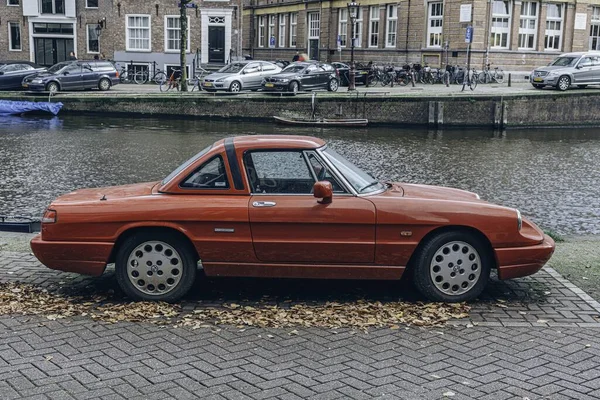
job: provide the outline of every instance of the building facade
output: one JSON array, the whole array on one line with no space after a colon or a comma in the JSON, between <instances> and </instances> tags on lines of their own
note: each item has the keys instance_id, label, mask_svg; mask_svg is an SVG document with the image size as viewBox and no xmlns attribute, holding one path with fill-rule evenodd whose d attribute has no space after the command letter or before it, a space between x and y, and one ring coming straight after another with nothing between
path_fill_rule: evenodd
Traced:
<instances>
[{"instance_id":1,"label":"building facade","mask_svg":"<svg viewBox=\"0 0 600 400\"><path fill-rule=\"evenodd\" d=\"M180 39L180 12L177 0L0 0L0 59L17 60L28 60L48 66L67 59L72 50L79 59L107 58L118 62L144 66L152 64L161 69L179 65ZM189 66L195 57L202 63L224 64L233 58L241 56L241 3L237 0L199 0L187 9L188 23L188 39L186 45Z\"/></svg>"},{"instance_id":2,"label":"building facade","mask_svg":"<svg viewBox=\"0 0 600 400\"><path fill-rule=\"evenodd\" d=\"M362 62L372 61L382 63L422 63L437 67L467 63L466 27L472 27L471 62L480 69L487 62L508 70L530 70L534 67L546 64L558 54L574 51L600 50L600 0L533 1L511 0L406 0L385 3L380 0L358 0L360 6L355 25L355 60ZM351 22L348 14L347 1L331 0L248 0L244 7L244 26L243 51L257 58L290 60L296 52L307 53L311 58L327 61L350 61L351 39Z\"/></svg>"}]
</instances>

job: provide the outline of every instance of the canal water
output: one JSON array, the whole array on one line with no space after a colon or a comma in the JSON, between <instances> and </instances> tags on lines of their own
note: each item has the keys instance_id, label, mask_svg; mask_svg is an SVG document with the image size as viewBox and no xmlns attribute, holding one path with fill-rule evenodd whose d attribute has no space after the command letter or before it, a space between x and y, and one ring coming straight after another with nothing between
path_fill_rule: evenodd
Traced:
<instances>
[{"instance_id":1,"label":"canal water","mask_svg":"<svg viewBox=\"0 0 600 400\"><path fill-rule=\"evenodd\" d=\"M50 201L58 195L83 187L94 187L160 180L186 159L214 141L227 136L247 134L300 134L321 137L339 152L375 176L385 180L450 186L477 192L485 200L518 208L542 227L563 234L600 234L600 128L579 128L494 131L487 129L467 129L438 131L416 128L383 127L318 129L314 128L283 127L268 123L84 116L65 116L51 119L0 117L0 215L23 215L40 216Z\"/></svg>"}]
</instances>

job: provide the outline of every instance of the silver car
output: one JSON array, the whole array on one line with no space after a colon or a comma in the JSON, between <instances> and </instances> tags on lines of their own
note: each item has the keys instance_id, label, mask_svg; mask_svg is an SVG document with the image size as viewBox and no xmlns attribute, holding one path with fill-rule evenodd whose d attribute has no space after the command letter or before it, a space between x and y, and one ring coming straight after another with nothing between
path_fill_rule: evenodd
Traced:
<instances>
[{"instance_id":1,"label":"silver car","mask_svg":"<svg viewBox=\"0 0 600 400\"><path fill-rule=\"evenodd\" d=\"M578 52L562 54L558 57L547 66L535 69L530 76L530 81L535 88L540 89L546 86L553 86L562 91L567 90L570 86L575 85L580 88L584 88L588 85L595 85L600 84L600 52Z\"/></svg>"},{"instance_id":2,"label":"silver car","mask_svg":"<svg viewBox=\"0 0 600 400\"><path fill-rule=\"evenodd\" d=\"M218 71L205 77L202 82L202 88L207 91L226 90L232 92L239 92L242 90L260 90L262 79L282 71L280 67L270 62L253 60L251 61L241 61L232 63L225 66Z\"/></svg>"}]
</instances>

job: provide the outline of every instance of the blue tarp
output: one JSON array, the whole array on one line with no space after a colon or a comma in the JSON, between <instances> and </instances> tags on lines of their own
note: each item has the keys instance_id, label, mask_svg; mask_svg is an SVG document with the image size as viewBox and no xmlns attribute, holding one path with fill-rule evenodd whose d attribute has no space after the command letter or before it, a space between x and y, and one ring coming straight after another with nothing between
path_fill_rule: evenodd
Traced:
<instances>
[{"instance_id":1,"label":"blue tarp","mask_svg":"<svg viewBox=\"0 0 600 400\"><path fill-rule=\"evenodd\" d=\"M23 113L35 111L43 111L51 113L56 116L60 110L63 106L63 104L59 102L55 103L43 102L15 101L4 100L0 100L0 115L22 114Z\"/></svg>"}]
</instances>

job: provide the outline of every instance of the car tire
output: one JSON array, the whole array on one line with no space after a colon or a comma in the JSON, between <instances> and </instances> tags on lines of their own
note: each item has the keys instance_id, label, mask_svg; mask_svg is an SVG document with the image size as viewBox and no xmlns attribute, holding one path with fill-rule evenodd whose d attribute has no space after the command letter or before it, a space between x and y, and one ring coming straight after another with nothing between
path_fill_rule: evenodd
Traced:
<instances>
[{"instance_id":1,"label":"car tire","mask_svg":"<svg viewBox=\"0 0 600 400\"><path fill-rule=\"evenodd\" d=\"M229 91L229 92L238 93L242 90L242 87L240 82L238 81L234 81L230 84Z\"/></svg>"},{"instance_id":2,"label":"car tire","mask_svg":"<svg viewBox=\"0 0 600 400\"><path fill-rule=\"evenodd\" d=\"M111 82L110 80L106 78L103 78L99 80L98 86L99 90L103 91L107 91L109 90L111 86Z\"/></svg>"},{"instance_id":3,"label":"car tire","mask_svg":"<svg viewBox=\"0 0 600 400\"><path fill-rule=\"evenodd\" d=\"M289 87L288 89L291 94L295 96L298 93L299 89L299 85L297 81L292 81L291 83L290 81Z\"/></svg>"},{"instance_id":4,"label":"car tire","mask_svg":"<svg viewBox=\"0 0 600 400\"><path fill-rule=\"evenodd\" d=\"M332 92L336 92L338 89L339 88L339 84L338 80L334 78L329 81L327 86L327 90Z\"/></svg>"},{"instance_id":5,"label":"car tire","mask_svg":"<svg viewBox=\"0 0 600 400\"><path fill-rule=\"evenodd\" d=\"M537 84L532 84L534 88L538 89L542 89L544 86L545 85Z\"/></svg>"},{"instance_id":6,"label":"car tire","mask_svg":"<svg viewBox=\"0 0 600 400\"><path fill-rule=\"evenodd\" d=\"M49 82L46 86L46 91L51 92L58 92L60 89L59 84L55 82Z\"/></svg>"},{"instance_id":7,"label":"car tire","mask_svg":"<svg viewBox=\"0 0 600 400\"><path fill-rule=\"evenodd\" d=\"M117 248L116 263L116 275L118 283L124 292L133 300L175 302L185 295L190 289L195 281L197 269L197 261L193 250L189 244L175 235L152 231L136 233L128 238Z\"/></svg>"},{"instance_id":8,"label":"car tire","mask_svg":"<svg viewBox=\"0 0 600 400\"><path fill-rule=\"evenodd\" d=\"M461 302L475 299L484 289L488 281L493 260L492 255L480 238L476 235L467 231L450 231L441 233L430 238L420 246L414 256L412 268L414 282L417 289L428 299L433 301L454 302Z\"/></svg>"},{"instance_id":9,"label":"car tire","mask_svg":"<svg viewBox=\"0 0 600 400\"><path fill-rule=\"evenodd\" d=\"M562 76L560 76L557 82L556 88L561 91L565 91L569 88L571 84L571 80L568 76L564 75Z\"/></svg>"}]
</instances>

